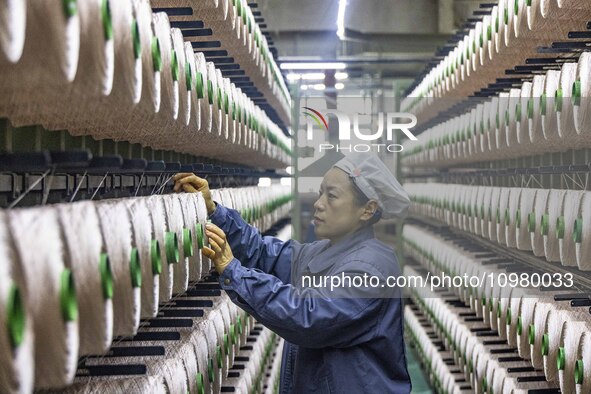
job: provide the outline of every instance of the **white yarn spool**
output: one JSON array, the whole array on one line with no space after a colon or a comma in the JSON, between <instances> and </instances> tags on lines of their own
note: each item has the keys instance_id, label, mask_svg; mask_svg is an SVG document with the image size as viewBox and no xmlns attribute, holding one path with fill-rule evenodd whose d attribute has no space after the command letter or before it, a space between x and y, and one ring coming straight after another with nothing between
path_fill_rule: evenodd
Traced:
<instances>
[{"instance_id":1,"label":"white yarn spool","mask_svg":"<svg viewBox=\"0 0 591 394\"><path fill-rule=\"evenodd\" d=\"M64 267L62 254L63 248L59 235L59 223L55 209L37 208L14 210L8 212L9 227L17 257L14 274L23 278L23 287L26 309L30 311L34 331L40 337L34 342L35 360L35 388L57 388L69 384L73 380L77 365L79 345L78 326L78 314L75 285L72 273ZM42 284L38 279L43 277Z\"/></svg>"},{"instance_id":2,"label":"white yarn spool","mask_svg":"<svg viewBox=\"0 0 591 394\"><path fill-rule=\"evenodd\" d=\"M161 379L155 376L147 376L118 378L109 377L108 379L94 378L91 380L84 380L73 384L61 390L60 393L67 394L74 394L82 392L86 394L96 394L116 392L121 393L140 393L167 394L167 389Z\"/></svg>"},{"instance_id":3,"label":"white yarn spool","mask_svg":"<svg viewBox=\"0 0 591 394\"><path fill-rule=\"evenodd\" d=\"M515 288L511 293L507 308L506 317L506 337L508 345L513 347L517 347L517 325L519 318L521 310L521 305L522 297L526 296L526 291L521 288Z\"/></svg>"},{"instance_id":4,"label":"white yarn spool","mask_svg":"<svg viewBox=\"0 0 591 394\"><path fill-rule=\"evenodd\" d=\"M121 131L118 120L129 115L132 106L139 102L142 91L142 62L141 51L142 47L138 16L138 11L130 1L116 3L117 7L112 12L112 19L115 57L115 64L112 90L108 96L102 96L95 104L94 110L85 115L85 122L71 128L78 128L86 134L91 134L97 138L113 138L117 140L122 139ZM150 28L143 19L144 28Z\"/></svg>"},{"instance_id":5,"label":"white yarn spool","mask_svg":"<svg viewBox=\"0 0 591 394\"><path fill-rule=\"evenodd\" d=\"M499 243L506 245L505 224L505 220L506 210L508 210L509 200L510 188L503 187L500 191L499 200L498 206L495 214L496 228L496 238Z\"/></svg>"},{"instance_id":6,"label":"white yarn spool","mask_svg":"<svg viewBox=\"0 0 591 394\"><path fill-rule=\"evenodd\" d=\"M224 336L225 332L224 321L221 312L218 308L210 312L208 319L212 321L214 325L216 333L217 339L217 345L222 356L221 361L222 369L221 367L222 376L223 378L227 377L229 366L229 356L225 353L224 348Z\"/></svg>"},{"instance_id":7,"label":"white yarn spool","mask_svg":"<svg viewBox=\"0 0 591 394\"><path fill-rule=\"evenodd\" d=\"M142 81L140 82L142 90L141 98L138 104L130 108L130 114L119 120L120 124L121 133L126 140L133 140L132 136L138 132L147 119L152 119L160 109L161 97L161 73L163 68L160 42L159 42L153 22L151 8L149 0L133 0L140 36L141 49Z\"/></svg>"},{"instance_id":8,"label":"white yarn spool","mask_svg":"<svg viewBox=\"0 0 591 394\"><path fill-rule=\"evenodd\" d=\"M567 393L576 391L575 369L577 364L577 360L580 341L585 332L591 332L591 328L589 320L591 316L588 311L584 312L590 317L585 321L565 321L562 327L562 331L560 337L560 343L557 358L558 375L561 391Z\"/></svg>"},{"instance_id":9,"label":"white yarn spool","mask_svg":"<svg viewBox=\"0 0 591 394\"><path fill-rule=\"evenodd\" d=\"M511 293L514 289L510 286L507 286L500 289L500 296L497 301L497 329L499 333L499 338L507 340L508 332L507 333L508 312L510 301Z\"/></svg>"},{"instance_id":10,"label":"white yarn spool","mask_svg":"<svg viewBox=\"0 0 591 394\"><path fill-rule=\"evenodd\" d=\"M151 214L146 199L140 198L135 198L126 200L128 210L131 221L133 240L134 247L138 249L141 266L141 318L151 318L156 316L158 312L159 296L159 274L162 268L160 244L156 238L153 229Z\"/></svg>"},{"instance_id":11,"label":"white yarn spool","mask_svg":"<svg viewBox=\"0 0 591 394\"><path fill-rule=\"evenodd\" d=\"M533 324L535 306L540 300L540 298L531 294L526 295L522 295L519 312L517 318L516 335L518 352L520 357L524 359L530 359L531 357L529 339L529 328L531 324Z\"/></svg>"},{"instance_id":12,"label":"white yarn spool","mask_svg":"<svg viewBox=\"0 0 591 394\"><path fill-rule=\"evenodd\" d=\"M482 200L479 206L479 212L481 227L480 234L481 232L482 237L486 238L490 238L489 227L489 223L490 221L488 215L490 204L492 192L492 187L481 187L482 191Z\"/></svg>"},{"instance_id":13,"label":"white yarn spool","mask_svg":"<svg viewBox=\"0 0 591 394\"><path fill-rule=\"evenodd\" d=\"M536 369L542 369L544 365L542 353L542 346L543 336L545 333L546 320L550 311L556 309L553 305L547 302L538 301L534 307L532 324L528 328L528 332L530 347L530 355L532 366Z\"/></svg>"},{"instance_id":14,"label":"white yarn spool","mask_svg":"<svg viewBox=\"0 0 591 394\"><path fill-rule=\"evenodd\" d=\"M192 130L194 132L198 131L201 127L201 123L199 103L199 99L197 94L196 85L197 67L196 69L195 56L192 46L189 42L184 42L185 58L185 68L186 72L185 76L187 79L186 83L188 91L188 105L190 109L190 124L188 125Z\"/></svg>"},{"instance_id":15,"label":"white yarn spool","mask_svg":"<svg viewBox=\"0 0 591 394\"><path fill-rule=\"evenodd\" d=\"M584 146L588 146L588 138L591 127L591 52L583 52L579 59L577 69L577 77L572 87L573 105L573 120L576 132L581 137L585 137L581 143L587 142Z\"/></svg>"},{"instance_id":16,"label":"white yarn spool","mask_svg":"<svg viewBox=\"0 0 591 394\"><path fill-rule=\"evenodd\" d=\"M538 149L546 144L546 140L542 128L542 102L541 98L544 93L545 80L546 76L544 75L537 75L533 77L531 92L531 96L528 100L526 111L528 119L528 125L529 139L534 149Z\"/></svg>"},{"instance_id":17,"label":"white yarn spool","mask_svg":"<svg viewBox=\"0 0 591 394\"><path fill-rule=\"evenodd\" d=\"M210 381L210 371L213 376L213 368L210 370L209 366L208 347L205 334L200 331L194 330L193 338L191 340L193 344L198 366L198 374L197 378L198 382L197 393L201 393L198 388L203 386L203 393L209 394L213 392Z\"/></svg>"},{"instance_id":18,"label":"white yarn spool","mask_svg":"<svg viewBox=\"0 0 591 394\"><path fill-rule=\"evenodd\" d=\"M569 321L571 317L567 311L563 310L550 310L546 318L544 336L542 340L542 348L544 372L547 380L555 383L559 380L558 375L557 360L560 344L562 329L565 322Z\"/></svg>"},{"instance_id":19,"label":"white yarn spool","mask_svg":"<svg viewBox=\"0 0 591 394\"><path fill-rule=\"evenodd\" d=\"M25 306L23 282L18 280L13 273L13 265L16 261L15 252L12 247L7 225L5 212L0 211L0 260L4 262L0 266L0 348L6 349L0 353L0 391L8 393L28 393L32 391L34 374L33 321L29 312Z\"/></svg>"},{"instance_id":20,"label":"white yarn spool","mask_svg":"<svg viewBox=\"0 0 591 394\"><path fill-rule=\"evenodd\" d=\"M110 260L103 250L103 242L99 221L94 204L90 202L78 202L74 203L56 205L64 248L64 263L72 272L76 280L79 310L80 356L104 354L111 345L113 329L113 279Z\"/></svg>"},{"instance_id":21,"label":"white yarn spool","mask_svg":"<svg viewBox=\"0 0 591 394\"><path fill-rule=\"evenodd\" d=\"M187 61L183 36L181 30L176 28L171 28L171 39L173 44L173 48L178 64L178 81L179 103L178 116L174 116L177 121L175 123L176 127L184 128L189 125L191 114L191 98L188 91L190 90L191 82L191 76L187 80L186 61Z\"/></svg>"},{"instance_id":22,"label":"white yarn spool","mask_svg":"<svg viewBox=\"0 0 591 394\"><path fill-rule=\"evenodd\" d=\"M17 0L4 0L0 5L0 51L5 59L11 63L16 63L21 57L24 45L25 38L26 16L26 2Z\"/></svg>"},{"instance_id":23,"label":"white yarn spool","mask_svg":"<svg viewBox=\"0 0 591 394\"><path fill-rule=\"evenodd\" d=\"M516 222L517 216L517 212L519 208L521 194L523 189L519 188L510 188L509 191L508 201L508 205L504 213L503 219L505 226L505 242L508 247L516 248L517 244L517 239L516 235L517 227Z\"/></svg>"},{"instance_id":24,"label":"white yarn spool","mask_svg":"<svg viewBox=\"0 0 591 394\"><path fill-rule=\"evenodd\" d=\"M161 271L159 275L159 301L160 303L169 301L172 296L173 278L173 270L170 265L178 259L178 241L174 239L178 237L173 233L168 233L166 218L162 196L155 195L150 197L146 198L146 204L151 213L153 237L158 241L160 249L160 267ZM169 262L169 256L171 261Z\"/></svg>"},{"instance_id":25,"label":"white yarn spool","mask_svg":"<svg viewBox=\"0 0 591 394\"><path fill-rule=\"evenodd\" d=\"M202 244L206 246L208 242L207 237L203 229L207 221L208 216L204 198L201 193L197 193L195 200L198 222L201 226L201 234L203 239ZM201 261L201 276L208 274L211 269L211 260L201 254L202 246L199 246L199 254Z\"/></svg>"},{"instance_id":26,"label":"white yarn spool","mask_svg":"<svg viewBox=\"0 0 591 394\"><path fill-rule=\"evenodd\" d=\"M219 96L220 92L218 84L218 77L216 73L216 69L214 64L210 62L206 62L207 82L207 95L209 106L209 111L212 117L212 132L214 135L221 136L223 131L222 126L222 114L219 105L220 100Z\"/></svg>"},{"instance_id":27,"label":"white yarn spool","mask_svg":"<svg viewBox=\"0 0 591 394\"><path fill-rule=\"evenodd\" d=\"M141 302L141 269L138 250L131 246L132 239L130 219L124 200L108 200L95 203L103 238L104 246L110 260L114 283L113 298L114 321L113 328L113 336L131 336L135 334L139 325Z\"/></svg>"},{"instance_id":28,"label":"white yarn spool","mask_svg":"<svg viewBox=\"0 0 591 394\"><path fill-rule=\"evenodd\" d=\"M202 229L198 229L197 226L200 225L196 209L196 197L195 193L183 193L177 195L183 211L184 224L182 241L185 257L188 257L189 266L188 267L188 277L189 281L196 281L200 279L201 275L201 264L202 266L199 241L198 237L202 237Z\"/></svg>"},{"instance_id":29,"label":"white yarn spool","mask_svg":"<svg viewBox=\"0 0 591 394\"><path fill-rule=\"evenodd\" d=\"M196 91L199 99L200 123L200 131L211 133L212 129L212 116L209 105L208 91L207 72L206 60L202 52L197 52L195 55L195 62L197 74L196 75Z\"/></svg>"},{"instance_id":30,"label":"white yarn spool","mask_svg":"<svg viewBox=\"0 0 591 394\"><path fill-rule=\"evenodd\" d=\"M561 140L561 147L571 147L575 148L579 145L576 142L579 136L575 128L573 115L572 88L577 76L577 63L564 63L561 69L561 73L559 89L557 93L556 102L557 130L559 136Z\"/></svg>"},{"instance_id":31,"label":"white yarn spool","mask_svg":"<svg viewBox=\"0 0 591 394\"><path fill-rule=\"evenodd\" d=\"M18 1L3 1L2 23L1 45L1 49L7 61L0 62L1 75L5 76L0 83L0 115L5 116L20 113L34 114L38 109L39 100L54 89L62 89L74 79L78 65L78 58L80 31L79 7L64 7L62 3L39 1Z\"/></svg>"},{"instance_id":32,"label":"white yarn spool","mask_svg":"<svg viewBox=\"0 0 591 394\"><path fill-rule=\"evenodd\" d=\"M518 137L518 132L517 128L519 119L522 117L521 102L521 89L511 89L509 100L505 114L505 131L506 145L512 152L519 151L520 145L519 147L520 141Z\"/></svg>"},{"instance_id":33,"label":"white yarn spool","mask_svg":"<svg viewBox=\"0 0 591 394\"><path fill-rule=\"evenodd\" d=\"M196 379L197 377L198 367L193 344L188 337L181 345L171 346L170 351L166 352L169 358L178 359L182 361L182 371L178 374L180 379L185 379L186 391L181 392L197 392L197 383Z\"/></svg>"},{"instance_id":34,"label":"white yarn spool","mask_svg":"<svg viewBox=\"0 0 591 394\"><path fill-rule=\"evenodd\" d=\"M587 393L591 388L591 370L591 332L587 331L581 336L577 352L577 361L575 367L575 372L576 394L582 394Z\"/></svg>"},{"instance_id":35,"label":"white yarn spool","mask_svg":"<svg viewBox=\"0 0 591 394\"><path fill-rule=\"evenodd\" d=\"M536 191L533 211L527 214L528 220L528 231L530 234L531 242L534 255L539 256L544 256L545 252L544 247L544 238L541 232L541 217L545 212L550 191L547 189L540 189Z\"/></svg>"},{"instance_id":36,"label":"white yarn spool","mask_svg":"<svg viewBox=\"0 0 591 394\"><path fill-rule=\"evenodd\" d=\"M560 86L560 79L561 71L549 70L546 75L545 82L544 92L541 98L542 128L543 133L548 145L562 145L559 135L557 131L558 127L556 112L556 98L555 100L556 93Z\"/></svg>"},{"instance_id":37,"label":"white yarn spool","mask_svg":"<svg viewBox=\"0 0 591 394\"><path fill-rule=\"evenodd\" d=\"M178 252L178 258L172 262L171 268L173 271L173 294L179 294L186 291L188 284L188 261L185 257L183 245L183 232L184 226L183 219L183 215L180 203L176 195L165 195L161 197L164 204L167 230L167 237L172 237L176 238L176 249ZM172 261L168 261L169 265Z\"/></svg>"},{"instance_id":38,"label":"white yarn spool","mask_svg":"<svg viewBox=\"0 0 591 394\"><path fill-rule=\"evenodd\" d=\"M534 203L537 190L533 189L524 188L520 190L518 203L514 218L515 218L515 247L521 250L532 250L532 240L528 228L528 214L533 211Z\"/></svg>"},{"instance_id":39,"label":"white yarn spool","mask_svg":"<svg viewBox=\"0 0 591 394\"><path fill-rule=\"evenodd\" d=\"M42 122L46 128L52 130L68 128L73 124L84 122L96 109L97 100L110 94L112 90L114 74L114 42L113 15L123 13L125 7L119 2L111 0L92 0L77 3L80 19L80 57L76 77L71 85L65 89L55 90L47 97Z\"/></svg>"},{"instance_id":40,"label":"white yarn spool","mask_svg":"<svg viewBox=\"0 0 591 394\"><path fill-rule=\"evenodd\" d=\"M575 245L577 264L580 270L587 271L591 270L591 192L585 191L581 202L578 216L573 229L573 238Z\"/></svg>"},{"instance_id":41,"label":"white yarn spool","mask_svg":"<svg viewBox=\"0 0 591 394\"><path fill-rule=\"evenodd\" d=\"M581 202L585 192L581 191L566 191L563 207L561 214L557 220L556 225L556 236L558 237L560 261L565 266L577 266L576 249L575 243L573 237L575 222L579 216Z\"/></svg>"},{"instance_id":42,"label":"white yarn spool","mask_svg":"<svg viewBox=\"0 0 591 394\"><path fill-rule=\"evenodd\" d=\"M213 376L213 381L210 381L210 386L215 394L220 392L222 377L222 368L223 358L221 355L221 348L218 344L218 339L214 322L208 319L200 323L201 330L204 334L206 338L208 349L209 358L208 362L211 367L211 376Z\"/></svg>"},{"instance_id":43,"label":"white yarn spool","mask_svg":"<svg viewBox=\"0 0 591 394\"><path fill-rule=\"evenodd\" d=\"M235 341L233 335L234 335L232 331L233 327L232 321L229 310L227 304L228 300L224 300L220 305L220 313L222 317L224 325L224 333L222 342L223 346L223 350L228 360L228 369L230 369L234 364L235 349L234 346Z\"/></svg>"},{"instance_id":44,"label":"white yarn spool","mask_svg":"<svg viewBox=\"0 0 591 394\"><path fill-rule=\"evenodd\" d=\"M541 230L544 240L544 253L548 261L553 262L560 262L560 252L556 228L557 220L562 212L566 190L551 190L549 194L546 208L543 215L540 219L541 225Z\"/></svg>"}]
</instances>

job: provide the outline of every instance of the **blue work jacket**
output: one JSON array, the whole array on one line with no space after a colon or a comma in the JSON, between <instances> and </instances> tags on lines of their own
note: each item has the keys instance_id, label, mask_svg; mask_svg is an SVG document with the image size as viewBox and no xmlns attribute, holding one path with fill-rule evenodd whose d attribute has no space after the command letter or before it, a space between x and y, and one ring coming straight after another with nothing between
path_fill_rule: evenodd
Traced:
<instances>
[{"instance_id":1,"label":"blue work jacket","mask_svg":"<svg viewBox=\"0 0 591 394\"><path fill-rule=\"evenodd\" d=\"M257 229L247 224L235 210L219 205L209 218L224 231L235 257L219 277L220 284L234 303L252 315L261 323L285 339L282 361L280 394L323 393L368 393L375 394L390 393L403 394L411 392L411 383L407 368L403 335L403 309L400 289L392 288L381 289L387 297L375 297L376 289L361 288L354 291L355 297L345 297L339 292L328 293L323 289L302 286L301 275L374 275L384 280L389 276L400 276L400 269L393 251L375 238L372 227L365 228L330 246L328 239L303 245L293 240L285 242L273 237L263 237Z\"/></svg>"}]
</instances>

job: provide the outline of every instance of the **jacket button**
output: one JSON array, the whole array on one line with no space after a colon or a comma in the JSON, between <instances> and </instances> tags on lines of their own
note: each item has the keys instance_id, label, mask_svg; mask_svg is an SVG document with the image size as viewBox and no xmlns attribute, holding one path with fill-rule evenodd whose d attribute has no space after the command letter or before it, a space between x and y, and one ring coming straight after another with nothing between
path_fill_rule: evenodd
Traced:
<instances>
[{"instance_id":1,"label":"jacket button","mask_svg":"<svg viewBox=\"0 0 591 394\"><path fill-rule=\"evenodd\" d=\"M224 284L226 285L230 285L231 281L229 278L227 278L224 280Z\"/></svg>"}]
</instances>

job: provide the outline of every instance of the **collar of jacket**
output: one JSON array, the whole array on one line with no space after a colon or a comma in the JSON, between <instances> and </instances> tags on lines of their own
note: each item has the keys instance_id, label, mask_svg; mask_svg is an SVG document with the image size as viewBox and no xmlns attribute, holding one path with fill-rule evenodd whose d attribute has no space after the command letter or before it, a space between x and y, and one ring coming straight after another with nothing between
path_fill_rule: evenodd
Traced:
<instances>
[{"instance_id":1,"label":"collar of jacket","mask_svg":"<svg viewBox=\"0 0 591 394\"><path fill-rule=\"evenodd\" d=\"M335 244L330 246L327 241L326 247L310 260L308 267L310 273L315 274L320 272L330 267L334 263L333 258L342 253L347 252L356 247L362 242L369 239L375 238L373 227L372 225L363 228L345 237Z\"/></svg>"}]
</instances>

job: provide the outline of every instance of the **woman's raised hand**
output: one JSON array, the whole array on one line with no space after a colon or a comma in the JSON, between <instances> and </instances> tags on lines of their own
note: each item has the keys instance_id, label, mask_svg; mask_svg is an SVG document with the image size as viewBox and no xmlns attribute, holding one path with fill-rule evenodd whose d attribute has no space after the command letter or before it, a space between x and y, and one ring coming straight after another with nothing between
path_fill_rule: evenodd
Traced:
<instances>
[{"instance_id":1,"label":"woman's raised hand","mask_svg":"<svg viewBox=\"0 0 591 394\"><path fill-rule=\"evenodd\" d=\"M205 201L206 207L209 215L215 211L215 203L213 202L211 194L207 180L203 179L192 173L178 173L172 178L175 182L174 189L175 192L179 192L182 190L185 192L192 193L201 192Z\"/></svg>"}]
</instances>

